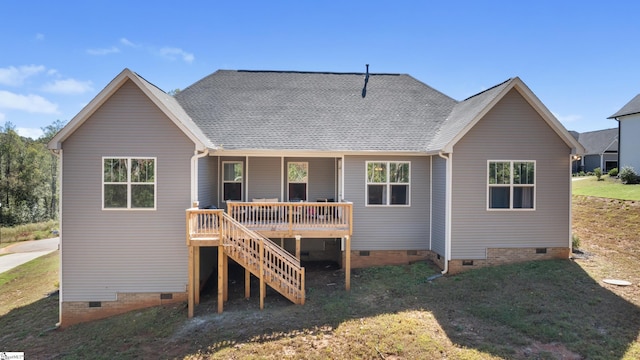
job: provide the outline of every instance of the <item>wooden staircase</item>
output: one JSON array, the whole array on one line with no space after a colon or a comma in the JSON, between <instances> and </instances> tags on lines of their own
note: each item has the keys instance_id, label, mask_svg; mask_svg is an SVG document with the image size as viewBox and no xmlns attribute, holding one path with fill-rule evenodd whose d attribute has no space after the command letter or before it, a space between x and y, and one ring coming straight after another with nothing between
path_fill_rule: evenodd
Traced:
<instances>
[{"instance_id":1,"label":"wooden staircase","mask_svg":"<svg viewBox=\"0 0 640 360\"><path fill-rule=\"evenodd\" d=\"M300 266L299 260L266 237L248 229L226 213L223 213L221 220L221 240L225 254L249 271L255 276L291 301L296 304L304 304L305 296L305 288L304 283L305 277L304 268Z\"/></svg>"},{"instance_id":2,"label":"wooden staircase","mask_svg":"<svg viewBox=\"0 0 640 360\"><path fill-rule=\"evenodd\" d=\"M304 304L305 298L305 272L298 259L264 236L255 231L249 229L222 210L208 210L191 208L187 210L187 244L189 248L189 289L188 293L189 311L189 317L193 316L193 306L199 302L199 267L200 247L218 247L218 311L222 313L222 303L226 301L227 287L227 258L231 258L249 272L260 279L260 308L263 308L266 284L296 304ZM249 277L248 272L245 278L248 284ZM248 286L244 293L248 296Z\"/></svg>"}]
</instances>

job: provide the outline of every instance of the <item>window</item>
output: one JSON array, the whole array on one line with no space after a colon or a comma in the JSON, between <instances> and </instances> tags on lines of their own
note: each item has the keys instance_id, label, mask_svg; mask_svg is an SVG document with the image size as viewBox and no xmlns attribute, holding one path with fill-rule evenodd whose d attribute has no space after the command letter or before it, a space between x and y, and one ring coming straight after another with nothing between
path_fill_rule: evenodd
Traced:
<instances>
[{"instance_id":1,"label":"window","mask_svg":"<svg viewBox=\"0 0 640 360\"><path fill-rule=\"evenodd\" d=\"M232 200L238 201L242 200L243 167L243 162L223 162L223 201Z\"/></svg>"},{"instance_id":2,"label":"window","mask_svg":"<svg viewBox=\"0 0 640 360\"><path fill-rule=\"evenodd\" d=\"M488 209L535 209L535 161L488 161Z\"/></svg>"},{"instance_id":3,"label":"window","mask_svg":"<svg viewBox=\"0 0 640 360\"><path fill-rule=\"evenodd\" d=\"M289 201L307 201L308 168L308 162L290 162L287 169L288 171L288 195Z\"/></svg>"},{"instance_id":4,"label":"window","mask_svg":"<svg viewBox=\"0 0 640 360\"><path fill-rule=\"evenodd\" d=\"M103 209L149 209L154 210L156 206L156 158L111 158L103 157Z\"/></svg>"},{"instance_id":5,"label":"window","mask_svg":"<svg viewBox=\"0 0 640 360\"><path fill-rule=\"evenodd\" d=\"M366 162L367 170L367 196L366 201L367 205L409 205L410 193L410 162L372 162Z\"/></svg>"}]
</instances>

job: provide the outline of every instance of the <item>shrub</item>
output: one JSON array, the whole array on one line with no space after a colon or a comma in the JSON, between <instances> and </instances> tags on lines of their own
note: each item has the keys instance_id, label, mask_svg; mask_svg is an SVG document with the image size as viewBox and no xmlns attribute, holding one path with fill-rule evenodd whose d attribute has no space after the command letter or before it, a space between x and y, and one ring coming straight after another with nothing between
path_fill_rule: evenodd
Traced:
<instances>
[{"instance_id":1,"label":"shrub","mask_svg":"<svg viewBox=\"0 0 640 360\"><path fill-rule=\"evenodd\" d=\"M572 248L574 249L578 249L580 246L580 239L578 235L574 234L572 234Z\"/></svg>"},{"instance_id":2,"label":"shrub","mask_svg":"<svg viewBox=\"0 0 640 360\"><path fill-rule=\"evenodd\" d=\"M586 175L584 171L580 171L578 174L578 176L585 176Z\"/></svg>"},{"instance_id":3,"label":"shrub","mask_svg":"<svg viewBox=\"0 0 640 360\"><path fill-rule=\"evenodd\" d=\"M608 174L610 177L614 177L618 176L619 171L617 167L612 169L608 172Z\"/></svg>"},{"instance_id":4,"label":"shrub","mask_svg":"<svg viewBox=\"0 0 640 360\"><path fill-rule=\"evenodd\" d=\"M594 173L597 178L598 181L600 181L602 176L602 169L599 167L598 167L594 169Z\"/></svg>"},{"instance_id":5,"label":"shrub","mask_svg":"<svg viewBox=\"0 0 640 360\"><path fill-rule=\"evenodd\" d=\"M638 176L634 170L633 167L627 166L623 166L619 173L619 176L623 184L636 184L638 181Z\"/></svg>"}]
</instances>

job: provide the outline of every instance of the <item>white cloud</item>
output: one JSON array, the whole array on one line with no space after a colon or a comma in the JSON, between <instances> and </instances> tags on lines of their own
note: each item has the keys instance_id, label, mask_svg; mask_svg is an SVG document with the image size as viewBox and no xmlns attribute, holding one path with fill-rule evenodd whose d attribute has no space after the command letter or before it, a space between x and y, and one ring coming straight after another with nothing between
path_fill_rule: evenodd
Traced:
<instances>
[{"instance_id":1,"label":"white cloud","mask_svg":"<svg viewBox=\"0 0 640 360\"><path fill-rule=\"evenodd\" d=\"M35 35L35 39L39 41L45 40L43 39L45 38L44 34L40 33L38 33Z\"/></svg>"},{"instance_id":2,"label":"white cloud","mask_svg":"<svg viewBox=\"0 0 640 360\"><path fill-rule=\"evenodd\" d=\"M88 49L87 52L88 54L93 55L99 56L106 55L114 53L119 53L120 49L115 46L111 46L113 47L107 48Z\"/></svg>"},{"instance_id":3,"label":"white cloud","mask_svg":"<svg viewBox=\"0 0 640 360\"><path fill-rule=\"evenodd\" d=\"M45 67L42 65L27 65L18 67L11 66L6 68L0 68L0 84L12 86L18 86L22 85L25 79L32 76L44 71Z\"/></svg>"},{"instance_id":4,"label":"white cloud","mask_svg":"<svg viewBox=\"0 0 640 360\"><path fill-rule=\"evenodd\" d=\"M0 113L0 121L4 121L6 117L6 115L2 113Z\"/></svg>"},{"instance_id":5,"label":"white cloud","mask_svg":"<svg viewBox=\"0 0 640 360\"><path fill-rule=\"evenodd\" d=\"M582 119L582 116L577 114L563 115L557 114L559 113L552 112L553 115L562 123L569 123L578 121Z\"/></svg>"},{"instance_id":6,"label":"white cloud","mask_svg":"<svg viewBox=\"0 0 640 360\"><path fill-rule=\"evenodd\" d=\"M58 113L58 105L49 101L41 96L31 94L25 95L16 94L8 91L0 90L0 109L9 109L26 111L30 113L42 113L49 114Z\"/></svg>"},{"instance_id":7,"label":"white cloud","mask_svg":"<svg viewBox=\"0 0 640 360\"><path fill-rule=\"evenodd\" d=\"M120 43L126 46L133 47L137 47L139 46L135 44L129 40L125 38L121 38L120 41Z\"/></svg>"},{"instance_id":8,"label":"white cloud","mask_svg":"<svg viewBox=\"0 0 640 360\"><path fill-rule=\"evenodd\" d=\"M162 56L167 58L171 60L176 60L176 57L181 57L183 61L184 61L188 63L192 63L194 59L194 55L190 53L188 53L181 49L179 48L165 47L160 49L160 53Z\"/></svg>"},{"instance_id":9,"label":"white cloud","mask_svg":"<svg viewBox=\"0 0 640 360\"><path fill-rule=\"evenodd\" d=\"M63 80L58 80L45 84L42 88L43 91L47 92L65 94L79 94L91 91L93 90L92 83L91 81L81 81L73 79L67 79Z\"/></svg>"},{"instance_id":10,"label":"white cloud","mask_svg":"<svg viewBox=\"0 0 640 360\"><path fill-rule=\"evenodd\" d=\"M18 127L17 126L16 131L20 136L27 137L34 139L34 140L39 138L44 134L42 130L38 128L24 128Z\"/></svg>"}]
</instances>

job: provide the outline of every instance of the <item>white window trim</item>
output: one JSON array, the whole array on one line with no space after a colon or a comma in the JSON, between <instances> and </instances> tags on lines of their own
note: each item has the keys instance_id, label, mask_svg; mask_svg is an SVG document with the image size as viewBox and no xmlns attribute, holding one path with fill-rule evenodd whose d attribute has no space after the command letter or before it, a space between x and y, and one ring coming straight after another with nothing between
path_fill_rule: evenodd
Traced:
<instances>
[{"instance_id":1,"label":"white window trim","mask_svg":"<svg viewBox=\"0 0 640 360\"><path fill-rule=\"evenodd\" d=\"M309 180L310 176L309 167L309 162L299 161L289 161L291 162L287 162L286 171L287 184L286 188L287 194L287 201L290 197L289 190L289 184L306 184L305 189L305 196L307 203L309 200ZM290 163L291 164L302 164L306 165L307 173L307 178L305 182L301 182L291 181L290 182L288 174L289 175L288 171Z\"/></svg>"},{"instance_id":2,"label":"white window trim","mask_svg":"<svg viewBox=\"0 0 640 360\"><path fill-rule=\"evenodd\" d=\"M366 161L365 166L365 207L379 208L384 207L411 207L411 190L412 168L411 161L372 160L370 161ZM369 183L367 174L368 168L369 163L384 163L387 168L387 174L389 174L389 168L391 163L404 164L409 164L409 183L390 183L388 177L386 183ZM387 198L385 204L368 204L369 194L368 196L369 185L383 185L387 187ZM408 204L391 204L391 185L407 185L407 194Z\"/></svg>"},{"instance_id":3,"label":"white window trim","mask_svg":"<svg viewBox=\"0 0 640 360\"><path fill-rule=\"evenodd\" d=\"M538 169L536 160L487 160L486 173L485 177L487 186L486 187L486 211L535 211L537 206L537 175ZM513 184L513 174L514 176L513 165L516 162L528 162L534 164L534 179L533 184ZM499 162L506 162L510 163L510 184L489 184L490 163L497 163ZM514 187L529 187L533 188L533 208L513 208L513 198L514 200L513 191ZM510 192L509 194L510 198L509 208L490 208L490 187L510 187Z\"/></svg>"},{"instance_id":4,"label":"white window trim","mask_svg":"<svg viewBox=\"0 0 640 360\"><path fill-rule=\"evenodd\" d=\"M233 161L222 161L222 173L221 171L222 183L221 196L222 202L226 202L227 201L224 197L224 184L227 183L240 183L241 185L241 200L244 199L244 190L245 170L243 161L235 160ZM225 164L230 164L228 163L235 164L240 164L242 168L242 180L240 181L226 181L225 178Z\"/></svg>"},{"instance_id":5,"label":"white window trim","mask_svg":"<svg viewBox=\"0 0 640 360\"><path fill-rule=\"evenodd\" d=\"M158 164L157 157L137 156L103 156L101 163L101 198L102 210L107 211L157 211L157 170ZM151 208L135 208L131 207L131 185L140 184L150 185L152 183L131 183L131 159L149 159L154 160L154 180L153 184L154 188L154 206ZM104 163L105 159L127 159L127 183L121 183L109 182L105 183L104 178ZM116 208L112 207L105 207L104 200L104 193L105 185L109 184L127 185L127 207Z\"/></svg>"}]
</instances>

